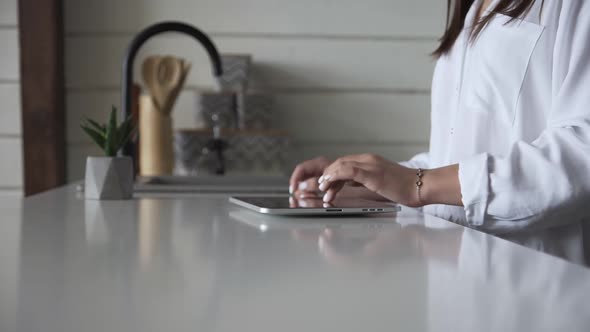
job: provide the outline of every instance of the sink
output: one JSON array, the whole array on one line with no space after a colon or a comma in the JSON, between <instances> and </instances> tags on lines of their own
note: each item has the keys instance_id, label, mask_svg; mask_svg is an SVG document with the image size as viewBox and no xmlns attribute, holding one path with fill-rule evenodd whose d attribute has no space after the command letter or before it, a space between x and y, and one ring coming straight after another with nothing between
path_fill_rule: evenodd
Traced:
<instances>
[{"instance_id":1,"label":"sink","mask_svg":"<svg viewBox=\"0 0 590 332\"><path fill-rule=\"evenodd\" d=\"M262 193L267 194L287 194L289 178L281 176L243 176L231 175L229 176L167 176L139 177L135 185L135 193L221 193L242 194L251 193L258 194Z\"/></svg>"}]
</instances>

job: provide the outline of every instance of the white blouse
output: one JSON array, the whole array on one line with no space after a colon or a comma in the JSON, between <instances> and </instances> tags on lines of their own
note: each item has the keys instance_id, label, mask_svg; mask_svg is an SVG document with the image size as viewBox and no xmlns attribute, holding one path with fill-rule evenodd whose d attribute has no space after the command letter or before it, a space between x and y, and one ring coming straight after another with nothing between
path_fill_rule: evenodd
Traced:
<instances>
[{"instance_id":1,"label":"white blouse","mask_svg":"<svg viewBox=\"0 0 590 332\"><path fill-rule=\"evenodd\" d=\"M581 227L581 223L590 213L590 0L557 0L545 1L541 11L542 1L538 0L525 18L509 23L510 17L497 14L474 42L469 40L472 23L481 0L472 7L467 17L466 26L449 54L439 59L433 76L430 151L416 156L405 164L415 167L434 168L458 163L462 198L464 208L436 205L426 207L425 211L446 219L495 233L513 233L520 230L543 229L566 224Z\"/></svg>"}]
</instances>

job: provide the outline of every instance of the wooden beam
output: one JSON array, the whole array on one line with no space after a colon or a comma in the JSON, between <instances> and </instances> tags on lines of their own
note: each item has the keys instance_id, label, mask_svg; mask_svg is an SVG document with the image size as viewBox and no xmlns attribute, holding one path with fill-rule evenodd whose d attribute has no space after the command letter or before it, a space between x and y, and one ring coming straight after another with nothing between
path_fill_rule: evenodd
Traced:
<instances>
[{"instance_id":1,"label":"wooden beam","mask_svg":"<svg viewBox=\"0 0 590 332\"><path fill-rule=\"evenodd\" d=\"M63 42L62 0L19 0L20 70L21 74L22 123L24 170L24 189L26 197L65 184L65 134Z\"/></svg>"}]
</instances>

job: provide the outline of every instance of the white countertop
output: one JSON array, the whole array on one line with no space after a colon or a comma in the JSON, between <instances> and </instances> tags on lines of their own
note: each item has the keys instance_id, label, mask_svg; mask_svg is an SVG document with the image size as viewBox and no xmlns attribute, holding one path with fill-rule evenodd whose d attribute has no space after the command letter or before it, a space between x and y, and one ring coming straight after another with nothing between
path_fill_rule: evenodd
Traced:
<instances>
[{"instance_id":1,"label":"white countertop","mask_svg":"<svg viewBox=\"0 0 590 332\"><path fill-rule=\"evenodd\" d=\"M0 197L0 332L187 331L584 331L590 327L590 270L509 242L405 209L397 216L314 219L262 216L230 205L224 196L151 197L125 201L86 201L77 197L74 187L70 186L23 200Z\"/></svg>"}]
</instances>

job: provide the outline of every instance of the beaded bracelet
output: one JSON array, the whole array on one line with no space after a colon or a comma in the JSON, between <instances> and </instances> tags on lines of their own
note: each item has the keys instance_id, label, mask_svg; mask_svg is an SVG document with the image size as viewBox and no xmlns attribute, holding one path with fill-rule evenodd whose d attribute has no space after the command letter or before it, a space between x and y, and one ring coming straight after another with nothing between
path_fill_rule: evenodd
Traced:
<instances>
[{"instance_id":1,"label":"beaded bracelet","mask_svg":"<svg viewBox=\"0 0 590 332\"><path fill-rule=\"evenodd\" d=\"M416 182L417 194L419 203L422 203L421 195L420 194L421 188L423 184L422 178L424 174L424 170L420 168L419 167L416 174L418 178Z\"/></svg>"}]
</instances>

